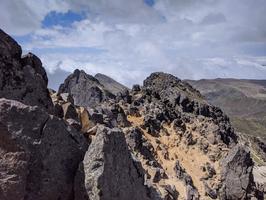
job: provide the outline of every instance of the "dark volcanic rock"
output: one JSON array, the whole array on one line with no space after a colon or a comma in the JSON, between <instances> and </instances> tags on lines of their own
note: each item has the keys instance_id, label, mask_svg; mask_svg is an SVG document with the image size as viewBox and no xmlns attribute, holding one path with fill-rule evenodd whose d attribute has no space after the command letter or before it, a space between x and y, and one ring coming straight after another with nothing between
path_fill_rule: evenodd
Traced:
<instances>
[{"instance_id":1,"label":"dark volcanic rock","mask_svg":"<svg viewBox=\"0 0 266 200\"><path fill-rule=\"evenodd\" d=\"M133 92L137 92L141 91L141 89L140 85L136 84L132 86L132 90Z\"/></svg>"},{"instance_id":2,"label":"dark volcanic rock","mask_svg":"<svg viewBox=\"0 0 266 200\"><path fill-rule=\"evenodd\" d=\"M179 193L174 186L169 185L165 185L167 186L164 186L164 188L167 192L168 194L166 196L165 200L177 200L179 195Z\"/></svg>"},{"instance_id":3,"label":"dark volcanic rock","mask_svg":"<svg viewBox=\"0 0 266 200\"><path fill-rule=\"evenodd\" d=\"M164 94L164 98L169 98L173 95L173 93L176 98L180 98L180 93L179 95L176 91L183 93L191 94L193 96L197 97L201 97L201 95L198 91L193 88L188 84L186 82L182 82L181 80L174 76L173 75L161 72L155 72L157 73L152 73L149 77L144 80L143 85L144 89L150 88L153 92L156 92L160 93L163 92Z\"/></svg>"},{"instance_id":4,"label":"dark volcanic rock","mask_svg":"<svg viewBox=\"0 0 266 200\"><path fill-rule=\"evenodd\" d=\"M74 177L79 164L83 157L87 148L87 144L83 136L68 126L61 120L48 114L37 107L33 107L27 106L19 102L12 100L0 99L0 200L16 200L20 199L37 200L45 200L72 199L73 195Z\"/></svg>"},{"instance_id":5,"label":"dark volcanic rock","mask_svg":"<svg viewBox=\"0 0 266 200\"><path fill-rule=\"evenodd\" d=\"M82 70L80 70L76 69L73 74L69 75L62 85L60 85L59 90L59 94L62 93L67 93L71 95L73 97L75 105L89 107L94 107L98 105L102 102L108 99L113 99L116 97L115 96L106 90L105 90L103 85L95 78L92 76L87 74Z\"/></svg>"},{"instance_id":6,"label":"dark volcanic rock","mask_svg":"<svg viewBox=\"0 0 266 200\"><path fill-rule=\"evenodd\" d=\"M0 55L8 59L12 58L19 59L21 58L22 50L21 48L15 40L8 35L2 30L0 28L0 42L1 40L0 47Z\"/></svg>"},{"instance_id":7,"label":"dark volcanic rock","mask_svg":"<svg viewBox=\"0 0 266 200\"><path fill-rule=\"evenodd\" d=\"M187 83L170 74L160 72L156 72L151 74L148 78L144 80L143 88L143 92L148 100L149 104L158 104L151 107L151 105L147 111L146 115L150 114L151 116L155 116L155 118L161 122L165 121L170 122L178 118L178 119L182 118L184 120L186 114L190 113L196 116L201 115L210 118L218 125L219 129L215 136L215 140L233 146L236 142L237 138L231 125L228 117L217 107L209 105L203 98L199 92L193 88ZM151 128L159 130L159 123L152 123L158 125Z\"/></svg>"},{"instance_id":8,"label":"dark volcanic rock","mask_svg":"<svg viewBox=\"0 0 266 200\"><path fill-rule=\"evenodd\" d=\"M154 151L154 149L153 147L143 136L144 133L138 128L132 128L127 132L126 136L126 140L128 144L128 146L133 150L131 151L140 152L144 157L144 158L150 161L155 161L155 159L153 155Z\"/></svg>"},{"instance_id":9,"label":"dark volcanic rock","mask_svg":"<svg viewBox=\"0 0 266 200\"><path fill-rule=\"evenodd\" d=\"M92 142L85 156L84 160L81 164L81 168L85 169L79 173L77 177L77 183L80 183L79 179L83 177L84 179L84 186L76 185L76 188L85 188L85 191L81 191L83 195L75 194L79 197L82 196L86 199L101 200L138 200L153 199L149 194L151 189L148 189L144 184L144 176L143 169L140 169L133 160L127 146L124 135L119 129L110 129L103 126L100 126L93 141Z\"/></svg>"},{"instance_id":10,"label":"dark volcanic rock","mask_svg":"<svg viewBox=\"0 0 266 200\"><path fill-rule=\"evenodd\" d=\"M239 145L238 145L231 149L227 157L223 160L222 165L222 178L224 179L223 183L223 187L221 189L221 199L231 200L244 199L248 199L248 196L254 188L254 182L252 172L253 166L253 162L250 156L250 153L245 146Z\"/></svg>"},{"instance_id":11,"label":"dark volcanic rock","mask_svg":"<svg viewBox=\"0 0 266 200\"><path fill-rule=\"evenodd\" d=\"M21 47L9 36L0 29L0 97L5 98L17 100L24 103L28 105L36 105L48 109L49 112L52 112L53 106L47 87L47 81L48 81L46 73L39 58L33 54L29 54L23 58L21 58Z\"/></svg>"},{"instance_id":12,"label":"dark volcanic rock","mask_svg":"<svg viewBox=\"0 0 266 200\"><path fill-rule=\"evenodd\" d=\"M204 184L205 191L209 197L213 198L211 199L216 199L217 197L217 191L215 189L211 189L205 181Z\"/></svg>"},{"instance_id":13,"label":"dark volcanic rock","mask_svg":"<svg viewBox=\"0 0 266 200\"><path fill-rule=\"evenodd\" d=\"M41 75L47 86L48 82L48 80L47 75L45 70L42 66L42 62L41 61L37 56L32 53L29 53L23 56L22 57L21 62L23 66L29 65L30 66L36 71L36 73Z\"/></svg>"},{"instance_id":14,"label":"dark volcanic rock","mask_svg":"<svg viewBox=\"0 0 266 200\"><path fill-rule=\"evenodd\" d=\"M101 113L105 115L104 121L105 121L106 126L111 127L126 127L130 125L129 120L128 122L127 117L124 111L120 105L119 107L119 104L104 104L100 107Z\"/></svg>"}]
</instances>

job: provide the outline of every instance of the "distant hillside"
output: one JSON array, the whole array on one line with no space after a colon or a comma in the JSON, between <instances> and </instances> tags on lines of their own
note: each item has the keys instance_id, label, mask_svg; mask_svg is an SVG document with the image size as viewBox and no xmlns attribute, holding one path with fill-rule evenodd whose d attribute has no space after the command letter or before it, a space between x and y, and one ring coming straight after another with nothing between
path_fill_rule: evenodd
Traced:
<instances>
[{"instance_id":1,"label":"distant hillside","mask_svg":"<svg viewBox=\"0 0 266 200\"><path fill-rule=\"evenodd\" d=\"M266 138L266 80L250 80L228 79L215 79L211 80L204 79L197 81L188 80L188 82L197 89L205 96L208 101L214 105L221 107L230 117L233 124L237 131L251 135L260 136Z\"/></svg>"}]
</instances>

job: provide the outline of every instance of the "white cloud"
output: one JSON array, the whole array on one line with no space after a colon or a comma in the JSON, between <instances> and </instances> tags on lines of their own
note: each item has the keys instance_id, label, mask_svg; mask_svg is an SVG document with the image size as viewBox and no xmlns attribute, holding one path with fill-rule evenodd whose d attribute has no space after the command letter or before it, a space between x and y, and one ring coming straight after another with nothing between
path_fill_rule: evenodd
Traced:
<instances>
[{"instance_id":1,"label":"white cloud","mask_svg":"<svg viewBox=\"0 0 266 200\"><path fill-rule=\"evenodd\" d=\"M42 0L38 1L28 0L24 1L2 0L4 3L0 10L6 9L9 14L0 14L3 21L2 27L16 35L32 32L32 40L22 47L28 50L37 51L48 71L52 73L57 69L72 71L76 68L83 68L89 73L94 74L98 72L109 75L128 85L136 82L140 83L149 73L156 71L166 71L174 74L182 78L206 78L225 77L248 78L266 78L266 69L262 65L266 56L258 57L257 45L266 47L266 25L263 11L266 7L266 2L262 0L253 1L245 0L157 0L154 7L147 6L142 0L131 1L119 0L107 0L49 1ZM77 12L83 10L86 14L86 18L67 27L57 26L46 28L41 28L41 20L51 11L65 12L69 9ZM93 49L89 51L76 51L80 48ZM15 13L9 12L11 8L18 13L17 19ZM250 52L245 54L242 52Z\"/></svg>"}]
</instances>

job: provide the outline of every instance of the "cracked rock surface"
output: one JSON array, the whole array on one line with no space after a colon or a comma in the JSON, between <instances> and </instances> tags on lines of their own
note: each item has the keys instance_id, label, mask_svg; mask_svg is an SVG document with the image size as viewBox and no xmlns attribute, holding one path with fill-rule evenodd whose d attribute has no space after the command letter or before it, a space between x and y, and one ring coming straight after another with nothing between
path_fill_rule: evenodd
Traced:
<instances>
[{"instance_id":1,"label":"cracked rock surface","mask_svg":"<svg viewBox=\"0 0 266 200\"><path fill-rule=\"evenodd\" d=\"M31 200L38 199L44 200L53 199L70 199L73 195L74 179L77 168L84 155L87 148L87 144L83 136L70 127L63 121L55 117L48 114L40 108L28 106L13 100L0 99L0 130L1 134L0 147L0 200L7 200L27 199Z\"/></svg>"}]
</instances>

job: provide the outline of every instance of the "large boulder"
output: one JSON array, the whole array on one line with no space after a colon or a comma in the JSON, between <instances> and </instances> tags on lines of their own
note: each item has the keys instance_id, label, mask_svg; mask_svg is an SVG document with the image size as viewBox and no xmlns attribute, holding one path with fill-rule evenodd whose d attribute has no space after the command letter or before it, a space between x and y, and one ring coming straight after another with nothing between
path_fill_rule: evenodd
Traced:
<instances>
[{"instance_id":1,"label":"large boulder","mask_svg":"<svg viewBox=\"0 0 266 200\"><path fill-rule=\"evenodd\" d=\"M254 191L254 182L252 173L253 167L253 162L250 156L250 153L245 146L237 145L233 148L232 148L222 162L222 171L223 185L221 189L221 195L220 199L227 200L236 200L249 199L252 191Z\"/></svg>"},{"instance_id":2,"label":"large boulder","mask_svg":"<svg viewBox=\"0 0 266 200\"><path fill-rule=\"evenodd\" d=\"M53 108L52 100L51 100L47 86L48 79L45 71L39 58L33 54L29 54L22 58L21 57L22 50L20 46L13 39L0 29L0 97L5 98L17 100L29 105L35 106L36 105L42 107L46 109L50 112L52 112Z\"/></svg>"},{"instance_id":3,"label":"large boulder","mask_svg":"<svg viewBox=\"0 0 266 200\"><path fill-rule=\"evenodd\" d=\"M152 195L152 189L144 185L144 173L142 167L135 162L132 158L127 146L124 134L121 130L116 128L114 129L107 128L103 126L99 126L96 135L91 144L80 167L80 172L77 176L76 183L76 199L111 200L136 200L155 199Z\"/></svg>"},{"instance_id":4,"label":"large boulder","mask_svg":"<svg viewBox=\"0 0 266 200\"><path fill-rule=\"evenodd\" d=\"M74 183L74 178L79 164L83 158L87 148L87 144L83 136L70 127L62 120L48 114L43 110L36 106L33 107L25 105L17 101L4 99L0 99L0 200L17 200L21 199L36 200L34 199L45 200L72 199L74 195L73 189Z\"/></svg>"}]
</instances>

